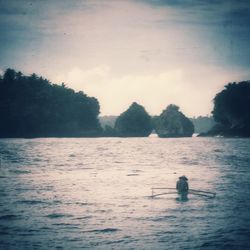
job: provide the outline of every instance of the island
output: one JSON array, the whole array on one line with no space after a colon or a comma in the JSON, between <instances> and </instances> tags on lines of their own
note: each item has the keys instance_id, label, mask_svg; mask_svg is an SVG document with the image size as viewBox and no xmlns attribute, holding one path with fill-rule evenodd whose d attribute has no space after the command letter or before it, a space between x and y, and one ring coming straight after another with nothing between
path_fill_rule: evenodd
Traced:
<instances>
[{"instance_id":1,"label":"island","mask_svg":"<svg viewBox=\"0 0 250 250\"><path fill-rule=\"evenodd\" d=\"M129 108L119 116L116 120L114 129L117 135L117 136L126 137L148 137L151 133L153 128L152 127L151 118L143 106L140 105L135 102L133 102Z\"/></svg>"},{"instance_id":2,"label":"island","mask_svg":"<svg viewBox=\"0 0 250 250\"><path fill-rule=\"evenodd\" d=\"M163 138L176 137L190 137L193 135L194 131L194 126L192 122L180 111L178 106L173 104L170 104L165 110L164 109L160 115L160 116L154 118L154 126L155 130L159 137Z\"/></svg>"},{"instance_id":3,"label":"island","mask_svg":"<svg viewBox=\"0 0 250 250\"><path fill-rule=\"evenodd\" d=\"M250 81L242 81L237 83L235 82L227 84L221 92L217 93L214 99L214 107L212 113L214 119L216 123L211 130L206 133L201 133L200 136L213 136L236 137L250 137Z\"/></svg>"}]
</instances>

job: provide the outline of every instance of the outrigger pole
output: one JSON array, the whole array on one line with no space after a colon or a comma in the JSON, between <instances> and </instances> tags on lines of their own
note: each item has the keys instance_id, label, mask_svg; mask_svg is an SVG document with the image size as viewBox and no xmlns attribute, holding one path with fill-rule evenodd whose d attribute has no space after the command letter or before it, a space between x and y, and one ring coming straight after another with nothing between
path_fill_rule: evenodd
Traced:
<instances>
[{"instance_id":1,"label":"outrigger pole","mask_svg":"<svg viewBox=\"0 0 250 250\"><path fill-rule=\"evenodd\" d=\"M203 191L201 190L189 189L189 191L199 193L210 194L214 196L215 198L216 194L217 193L213 192Z\"/></svg>"},{"instance_id":2,"label":"outrigger pole","mask_svg":"<svg viewBox=\"0 0 250 250\"><path fill-rule=\"evenodd\" d=\"M166 193L154 194L154 190L165 190L163 189L168 190L177 190L174 188L152 188L152 197L154 197L166 194L174 194L177 192L170 192Z\"/></svg>"},{"instance_id":3,"label":"outrigger pole","mask_svg":"<svg viewBox=\"0 0 250 250\"><path fill-rule=\"evenodd\" d=\"M201 190L189 189L189 193L198 195L207 197L214 198L216 195L216 193L214 192L205 191ZM154 190L173 190L177 191L176 190L175 188L163 188L159 187L161 188L152 188L152 197L154 197L167 194L174 194L177 192L167 192L158 194L154 194Z\"/></svg>"},{"instance_id":4,"label":"outrigger pole","mask_svg":"<svg viewBox=\"0 0 250 250\"><path fill-rule=\"evenodd\" d=\"M190 191L189 193L196 195L202 196L210 198L214 198L216 195L216 193L209 194L201 193L203 192L198 192Z\"/></svg>"}]
</instances>

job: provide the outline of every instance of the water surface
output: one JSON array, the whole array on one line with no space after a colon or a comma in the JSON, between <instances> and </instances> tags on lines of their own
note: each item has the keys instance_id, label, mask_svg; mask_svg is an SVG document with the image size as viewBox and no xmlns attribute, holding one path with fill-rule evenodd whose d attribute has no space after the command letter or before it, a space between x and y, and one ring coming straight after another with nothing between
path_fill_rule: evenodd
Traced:
<instances>
[{"instance_id":1,"label":"water surface","mask_svg":"<svg viewBox=\"0 0 250 250\"><path fill-rule=\"evenodd\" d=\"M0 173L0 249L154 249L246 249L250 247L249 239L250 231L250 175L249 171L250 157L250 139L196 138L163 139L152 137L148 138L98 138L92 139L82 138L6 139L0 139L1 168ZM187 202L179 200L177 193L151 199L151 187L174 187L179 176L184 174L189 177L190 188L216 192L216 198L212 199L190 194Z\"/></svg>"}]
</instances>

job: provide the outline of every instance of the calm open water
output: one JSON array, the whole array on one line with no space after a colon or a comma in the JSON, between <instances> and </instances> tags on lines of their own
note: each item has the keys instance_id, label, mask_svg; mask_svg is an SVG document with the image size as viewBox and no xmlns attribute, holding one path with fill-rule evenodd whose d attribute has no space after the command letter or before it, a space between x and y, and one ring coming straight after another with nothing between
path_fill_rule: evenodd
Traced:
<instances>
[{"instance_id":1,"label":"calm open water","mask_svg":"<svg viewBox=\"0 0 250 250\"><path fill-rule=\"evenodd\" d=\"M0 173L0 249L168 249L250 249L250 139L196 138L162 139L150 136L150 138L98 138L92 139L80 138L6 139L0 139L0 148L1 166ZM217 196L213 199L190 194L187 202L179 200L177 193L151 199L151 187L174 187L179 176L184 174L188 176L190 188L216 192Z\"/></svg>"}]
</instances>

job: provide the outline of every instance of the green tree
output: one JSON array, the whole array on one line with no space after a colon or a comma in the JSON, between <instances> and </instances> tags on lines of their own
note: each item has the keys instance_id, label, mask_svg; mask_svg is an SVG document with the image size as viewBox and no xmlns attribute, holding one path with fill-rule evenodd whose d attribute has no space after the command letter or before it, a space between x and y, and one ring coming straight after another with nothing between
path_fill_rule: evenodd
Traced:
<instances>
[{"instance_id":1,"label":"green tree","mask_svg":"<svg viewBox=\"0 0 250 250\"><path fill-rule=\"evenodd\" d=\"M152 131L151 117L149 115L144 108L144 107L134 102L127 110L118 117L115 123L115 131L116 129L118 135L120 136L129 137L146 137L150 135Z\"/></svg>"},{"instance_id":2,"label":"green tree","mask_svg":"<svg viewBox=\"0 0 250 250\"><path fill-rule=\"evenodd\" d=\"M250 81L244 81L237 83L230 83L226 85L222 91L217 94L214 99L214 108L212 112L215 121L219 124L220 130L216 132L228 135L250 136L250 108L249 110L250 104Z\"/></svg>"},{"instance_id":3,"label":"green tree","mask_svg":"<svg viewBox=\"0 0 250 250\"><path fill-rule=\"evenodd\" d=\"M33 74L29 76L25 76L20 72L17 73L14 69L7 69L2 77L0 77L0 137L26 137L49 136L93 136L101 134L101 127L98 118L100 106L97 99L86 95L82 92L76 92L65 85L61 85L51 84L48 80Z\"/></svg>"}]
</instances>

